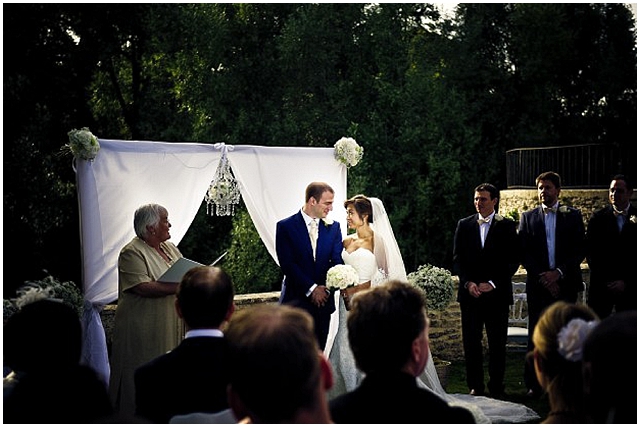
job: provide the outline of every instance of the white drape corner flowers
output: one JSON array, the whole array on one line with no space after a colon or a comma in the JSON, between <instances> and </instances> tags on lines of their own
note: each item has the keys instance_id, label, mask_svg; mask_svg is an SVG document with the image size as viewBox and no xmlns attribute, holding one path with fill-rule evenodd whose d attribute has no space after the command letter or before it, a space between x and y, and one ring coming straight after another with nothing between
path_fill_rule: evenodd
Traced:
<instances>
[{"instance_id":1,"label":"white drape corner flowers","mask_svg":"<svg viewBox=\"0 0 640 427\"><path fill-rule=\"evenodd\" d=\"M100 149L100 145L96 136L92 134L88 127L84 127L80 129L74 129L68 132L69 142L63 148L70 150L74 157L86 160L93 161L97 155Z\"/></svg>"},{"instance_id":2,"label":"white drape corner flowers","mask_svg":"<svg viewBox=\"0 0 640 427\"><path fill-rule=\"evenodd\" d=\"M336 160L344 164L348 168L356 166L363 156L363 149L353 138L343 137L334 144L335 149L334 153Z\"/></svg>"}]
</instances>

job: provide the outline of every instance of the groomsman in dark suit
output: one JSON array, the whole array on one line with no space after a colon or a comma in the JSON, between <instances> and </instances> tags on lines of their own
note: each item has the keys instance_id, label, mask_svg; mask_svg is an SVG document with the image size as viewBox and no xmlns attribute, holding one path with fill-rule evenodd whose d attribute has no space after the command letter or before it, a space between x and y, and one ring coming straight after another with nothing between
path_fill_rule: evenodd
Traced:
<instances>
[{"instance_id":1,"label":"groomsman in dark suit","mask_svg":"<svg viewBox=\"0 0 640 427\"><path fill-rule=\"evenodd\" d=\"M630 203L633 192L633 186L624 175L615 175L612 180L609 187L609 205L595 212L592 216L587 227L587 258L590 268L590 283L588 295L588 304L598 315L602 319L612 314L614 307L616 312L637 309L637 208Z\"/></svg>"},{"instance_id":2,"label":"groomsman in dark suit","mask_svg":"<svg viewBox=\"0 0 640 427\"><path fill-rule=\"evenodd\" d=\"M584 244L585 238L585 228L580 210L558 203L561 189L561 178L557 173L550 171L539 175L535 182L541 205L522 214L520 220L518 233L521 244L523 265L527 271L526 287L529 323L528 328L528 351L533 350L532 335L541 313L554 302L560 300L575 303L579 292L583 287L580 265L585 256ZM542 391L537 381L533 367L528 358L525 364L525 382L529 396L539 396Z\"/></svg>"},{"instance_id":3,"label":"groomsman in dark suit","mask_svg":"<svg viewBox=\"0 0 640 427\"><path fill-rule=\"evenodd\" d=\"M504 393L504 383L509 307L513 302L512 277L519 265L517 232L515 222L496 213L500 195L496 187L486 182L477 186L474 191L474 203L477 214L458 220L454 238L453 263L454 271L459 277L459 283L457 300L460 304L461 314L463 346L465 354L467 384L472 395L482 395L485 391L483 367L483 328L486 328L489 350L489 373L488 390L493 397L501 397Z\"/></svg>"},{"instance_id":4,"label":"groomsman in dark suit","mask_svg":"<svg viewBox=\"0 0 640 427\"><path fill-rule=\"evenodd\" d=\"M234 293L231 277L220 268L204 266L193 268L186 273L177 289L175 306L178 314L184 321L187 330L184 340L173 350L143 365L136 370L134 376L136 391L136 415L144 418L153 423L168 423L173 416L199 412L215 413L230 408L227 402L228 368L228 343L220 329L224 322L229 320L235 308L233 301Z\"/></svg>"},{"instance_id":5,"label":"groomsman in dark suit","mask_svg":"<svg viewBox=\"0 0 640 427\"><path fill-rule=\"evenodd\" d=\"M328 335L331 313L336 310L333 295L325 286L327 272L332 266L343 263L341 256L342 248L342 236L340 224L326 219L329 212L333 209L334 191L326 182L312 182L307 187L305 193L305 203L299 212L278 222L276 229L276 250L279 264L284 274L283 285L280 299L281 303L299 307L310 313L314 320L315 332L320 349L324 349Z\"/></svg>"}]
</instances>

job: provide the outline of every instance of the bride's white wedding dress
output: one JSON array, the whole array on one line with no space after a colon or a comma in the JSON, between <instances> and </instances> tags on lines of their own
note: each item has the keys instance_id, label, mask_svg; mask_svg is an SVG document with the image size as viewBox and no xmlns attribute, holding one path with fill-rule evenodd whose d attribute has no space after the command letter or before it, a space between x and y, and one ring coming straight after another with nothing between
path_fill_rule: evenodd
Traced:
<instances>
[{"instance_id":1,"label":"bride's white wedding dress","mask_svg":"<svg viewBox=\"0 0 640 427\"><path fill-rule=\"evenodd\" d=\"M345 263L353 266L358 272L361 283L371 280L372 286L378 285L386 279L397 279L406 281L406 275L402 261L398 260L399 252L382 204L378 199L369 198L372 202L375 221L372 225L375 235L375 254L361 247L350 253L343 249L342 256ZM417 380L419 385L431 391L452 405L463 406L472 412L477 423L523 423L540 418L536 412L523 405L480 396L474 396L463 394L447 394L441 385L430 354L426 369ZM330 399L356 388L365 375L357 369L353 355L349 346L346 321L348 313L342 298L337 291L335 294L337 311L332 315L330 334L325 350L332 367L334 378L334 386L327 392Z\"/></svg>"}]
</instances>

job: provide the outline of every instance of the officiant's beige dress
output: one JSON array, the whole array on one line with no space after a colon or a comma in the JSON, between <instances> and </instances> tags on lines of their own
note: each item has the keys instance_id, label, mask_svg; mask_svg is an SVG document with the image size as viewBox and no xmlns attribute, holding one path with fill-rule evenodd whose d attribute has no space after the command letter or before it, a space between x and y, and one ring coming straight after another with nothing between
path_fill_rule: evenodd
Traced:
<instances>
[{"instance_id":1,"label":"officiant's beige dress","mask_svg":"<svg viewBox=\"0 0 640 427\"><path fill-rule=\"evenodd\" d=\"M110 376L109 393L115 408L123 416L133 416L135 409L135 390L133 374L136 368L144 363L173 349L179 344L184 334L184 327L175 310L175 295L154 298L144 297L125 291L141 283L155 281L171 266L156 251L136 236L120 252L118 267L119 271L119 295L114 324L113 339L110 360ZM169 255L172 264L183 255L173 243L166 241L161 243L161 248Z\"/></svg>"}]
</instances>

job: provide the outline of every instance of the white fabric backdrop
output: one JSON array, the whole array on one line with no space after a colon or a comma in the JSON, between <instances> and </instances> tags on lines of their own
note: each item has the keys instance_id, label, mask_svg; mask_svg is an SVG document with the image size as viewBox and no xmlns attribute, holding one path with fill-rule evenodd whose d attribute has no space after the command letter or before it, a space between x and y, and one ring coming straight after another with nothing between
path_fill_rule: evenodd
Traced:
<instances>
[{"instance_id":1,"label":"white fabric backdrop","mask_svg":"<svg viewBox=\"0 0 640 427\"><path fill-rule=\"evenodd\" d=\"M106 338L99 314L103 306L116 300L118 291L117 260L120 249L135 235L133 228L133 212L144 203L157 203L167 208L171 225L171 241L178 245L189 228L213 178L221 155L220 144L175 143L140 141L100 140L101 149L93 162L79 160L76 164L78 195L80 211L80 230L85 300L83 362L91 366L108 382L109 372ZM346 233L346 221L342 206L346 198L347 168L334 159L334 148L238 146L227 146L229 162L233 173L239 183L243 200L266 247L276 262L275 243L275 229L277 221L296 212L303 206L305 186L312 181L326 181L335 189L334 211L330 216L341 224L343 234ZM214 261L194 256L195 260L205 264Z\"/></svg>"}]
</instances>

